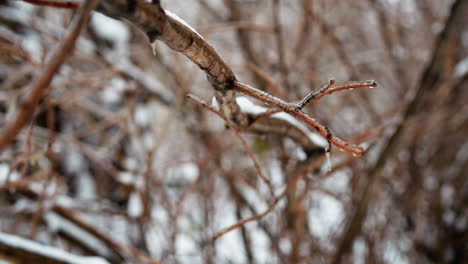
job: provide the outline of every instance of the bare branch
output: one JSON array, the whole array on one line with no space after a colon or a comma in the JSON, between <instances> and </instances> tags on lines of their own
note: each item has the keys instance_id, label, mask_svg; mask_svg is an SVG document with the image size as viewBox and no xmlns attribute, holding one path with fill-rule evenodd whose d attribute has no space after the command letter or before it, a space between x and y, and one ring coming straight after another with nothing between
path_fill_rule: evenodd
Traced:
<instances>
[{"instance_id":1,"label":"bare branch","mask_svg":"<svg viewBox=\"0 0 468 264\"><path fill-rule=\"evenodd\" d=\"M198 97L188 94L187 98L196 103L206 108L224 120L228 127L233 131L236 136L241 142L246 152L249 156L254 164L256 171L259 176L267 186L272 196L275 197L274 189L270 181L263 173L259 163L250 149L247 143L240 134L236 128L234 124L224 117L224 116L211 106Z\"/></svg>"},{"instance_id":2,"label":"bare branch","mask_svg":"<svg viewBox=\"0 0 468 264\"><path fill-rule=\"evenodd\" d=\"M72 51L81 29L88 19L92 10L97 6L99 0L87 0L81 7L77 16L75 16L68 32L64 39L53 53L51 58L44 70L35 80L32 85L30 94L28 96L25 100L20 111L12 121L5 127L4 131L0 137L0 152L13 140L27 122L30 120L39 101L47 90L53 77L67 57Z\"/></svg>"},{"instance_id":3,"label":"bare branch","mask_svg":"<svg viewBox=\"0 0 468 264\"><path fill-rule=\"evenodd\" d=\"M73 9L78 9L80 5L81 4L75 1L64 1L44 0L21 0L23 1L34 5L50 7L58 8Z\"/></svg>"},{"instance_id":4,"label":"bare branch","mask_svg":"<svg viewBox=\"0 0 468 264\"><path fill-rule=\"evenodd\" d=\"M267 93L247 85L239 82L235 82L235 86L237 90L256 99L271 105L278 107L283 111L287 113L304 122L311 127L315 128L319 134L329 141L330 141L337 147L343 150L351 152L355 154L360 154L364 152L364 147L354 145L346 142L334 136L329 132L328 128L319 123L318 121L311 117L306 114L297 108L295 104L288 103Z\"/></svg>"}]
</instances>

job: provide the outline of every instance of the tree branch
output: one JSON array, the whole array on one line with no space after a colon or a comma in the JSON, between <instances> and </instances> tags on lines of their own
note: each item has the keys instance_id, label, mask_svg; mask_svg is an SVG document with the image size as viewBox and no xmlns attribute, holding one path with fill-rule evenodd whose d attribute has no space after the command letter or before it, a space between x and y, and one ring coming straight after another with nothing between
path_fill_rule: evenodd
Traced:
<instances>
[{"instance_id":1,"label":"tree branch","mask_svg":"<svg viewBox=\"0 0 468 264\"><path fill-rule=\"evenodd\" d=\"M5 127L1 136L0 137L0 153L13 140L24 126L31 118L39 101L48 89L50 83L53 77L67 57L73 50L76 40L80 33L81 29L88 19L92 10L97 6L99 0L87 0L82 6L73 20L71 26L64 39L54 51L50 60L41 74L33 82L30 93L22 105L22 107L14 119Z\"/></svg>"},{"instance_id":2,"label":"tree branch","mask_svg":"<svg viewBox=\"0 0 468 264\"><path fill-rule=\"evenodd\" d=\"M216 98L220 106L220 110L223 115L237 125L244 126L250 125L247 114L243 113L236 101L236 91L246 94L268 104L278 107L283 111L290 114L318 131L320 135L339 148L358 155L364 151L362 147L350 144L332 135L328 129L316 120L301 111L302 106L315 98L313 92L299 104L288 103L267 93L237 81L236 77L230 68L213 48L205 41L201 35L184 21L173 14L162 9L158 2L150 3L143 0L103 0L98 11L117 19L125 19L131 22L145 32L151 42L160 40L173 50L180 52L206 72L208 79L214 88ZM367 83L368 86L376 86L375 82Z\"/></svg>"},{"instance_id":3,"label":"tree branch","mask_svg":"<svg viewBox=\"0 0 468 264\"><path fill-rule=\"evenodd\" d=\"M359 201L360 201L354 211L352 217L345 227L344 232L335 254L331 263L339 264L344 255L350 250L354 240L359 234L365 221L368 210L375 199L376 191L380 177L380 173L386 162L396 149L397 145L405 130L411 117L419 112L425 98L425 94L435 89L441 80L443 60L447 52L448 44L452 38L459 34L463 27L462 18L468 9L468 2L464 0L457 0L452 6L451 10L446 23L444 29L438 37L431 60L425 69L418 84L416 93L402 115L402 122L397 128L394 134L390 137L382 151L377 161L369 173L369 180Z\"/></svg>"}]
</instances>

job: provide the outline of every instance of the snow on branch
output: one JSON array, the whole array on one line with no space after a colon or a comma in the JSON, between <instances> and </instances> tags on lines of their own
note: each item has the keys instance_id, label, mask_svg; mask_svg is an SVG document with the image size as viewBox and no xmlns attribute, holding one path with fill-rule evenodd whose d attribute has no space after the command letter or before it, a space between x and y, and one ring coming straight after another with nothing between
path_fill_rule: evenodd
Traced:
<instances>
[{"instance_id":1,"label":"snow on branch","mask_svg":"<svg viewBox=\"0 0 468 264\"><path fill-rule=\"evenodd\" d=\"M335 82L331 80L321 89L310 93L298 103L289 103L260 90L238 81L232 70L219 55L192 26L176 15L163 9L158 1L149 2L142 0L102 0L99 11L115 19L124 19L131 22L145 32L151 43L159 39L172 49L183 54L202 69L215 90L215 94L221 113L235 124L244 127L251 125L247 114L241 110L236 100L236 91L254 98L262 102L278 108L314 129L331 144L343 150L356 154L364 153L364 148L349 143L333 135L328 128L303 112L302 108L308 104L316 101L326 95L341 90L362 87L372 88L377 85L375 81L352 82L339 86L331 87ZM49 2L42 0L41 2Z\"/></svg>"},{"instance_id":2,"label":"snow on branch","mask_svg":"<svg viewBox=\"0 0 468 264\"><path fill-rule=\"evenodd\" d=\"M75 255L54 247L43 245L31 240L25 239L18 236L0 232L0 254L6 256L22 263L39 263L62 264L109 264L109 262L102 258L98 257L87 257Z\"/></svg>"}]
</instances>

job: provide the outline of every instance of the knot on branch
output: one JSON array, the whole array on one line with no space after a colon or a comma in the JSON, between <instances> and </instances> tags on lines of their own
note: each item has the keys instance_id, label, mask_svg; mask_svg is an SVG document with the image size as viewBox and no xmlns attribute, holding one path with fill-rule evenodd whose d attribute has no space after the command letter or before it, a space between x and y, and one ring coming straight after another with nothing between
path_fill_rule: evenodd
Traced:
<instances>
[{"instance_id":1,"label":"knot on branch","mask_svg":"<svg viewBox=\"0 0 468 264\"><path fill-rule=\"evenodd\" d=\"M208 80L215 90L222 93L222 94L226 94L228 90L229 91L232 90L235 88L235 84L236 80L235 76L230 77L222 81L218 81L218 76L209 75L208 73L207 78Z\"/></svg>"}]
</instances>

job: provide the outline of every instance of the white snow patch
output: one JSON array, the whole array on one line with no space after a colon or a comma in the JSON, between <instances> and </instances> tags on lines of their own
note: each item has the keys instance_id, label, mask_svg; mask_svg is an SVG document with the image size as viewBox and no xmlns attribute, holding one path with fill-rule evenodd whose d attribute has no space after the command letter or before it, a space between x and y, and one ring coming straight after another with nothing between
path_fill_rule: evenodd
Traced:
<instances>
[{"instance_id":1,"label":"white snow patch","mask_svg":"<svg viewBox=\"0 0 468 264\"><path fill-rule=\"evenodd\" d=\"M0 186L6 184L7 179L8 180L11 182L12 181L16 181L19 177L20 176L18 172L14 171L10 172L10 167L8 164L4 163L0 163ZM7 174L11 173L10 174L10 175Z\"/></svg>"},{"instance_id":2,"label":"white snow patch","mask_svg":"<svg viewBox=\"0 0 468 264\"><path fill-rule=\"evenodd\" d=\"M115 78L110 81L110 82L109 86L108 86L100 92L100 97L104 104L117 104L121 102L123 95L124 90L125 92L126 83L123 79L119 78Z\"/></svg>"},{"instance_id":3,"label":"white snow patch","mask_svg":"<svg viewBox=\"0 0 468 264\"><path fill-rule=\"evenodd\" d=\"M129 185L135 180L136 176L134 174L127 172L120 172L117 177L120 182L124 184L129 184Z\"/></svg>"},{"instance_id":4,"label":"white snow patch","mask_svg":"<svg viewBox=\"0 0 468 264\"><path fill-rule=\"evenodd\" d=\"M277 159L276 159L272 161L268 167L269 177L271 182L273 186L283 186L284 184L284 179L285 179L283 171L281 165L280 161Z\"/></svg>"},{"instance_id":5,"label":"white snow patch","mask_svg":"<svg viewBox=\"0 0 468 264\"><path fill-rule=\"evenodd\" d=\"M156 146L156 138L154 134L150 130L149 132L145 132L142 136L142 141L143 145L147 150L151 150L155 148Z\"/></svg>"},{"instance_id":6,"label":"white snow patch","mask_svg":"<svg viewBox=\"0 0 468 264\"><path fill-rule=\"evenodd\" d=\"M354 243L353 244L353 263L360 264L364 264L366 263L367 247L367 246L363 239L356 239Z\"/></svg>"},{"instance_id":7,"label":"white snow patch","mask_svg":"<svg viewBox=\"0 0 468 264\"><path fill-rule=\"evenodd\" d=\"M212 100L211 105L215 110L219 111L220 109L219 103L218 102L216 98L216 97L213 96Z\"/></svg>"},{"instance_id":8,"label":"white snow patch","mask_svg":"<svg viewBox=\"0 0 468 264\"><path fill-rule=\"evenodd\" d=\"M96 12L94 12L91 18L90 22L96 31L97 34L101 37L111 41L118 45L128 42L130 37L130 33L127 26L122 22L108 17Z\"/></svg>"},{"instance_id":9,"label":"white snow patch","mask_svg":"<svg viewBox=\"0 0 468 264\"><path fill-rule=\"evenodd\" d=\"M267 111L267 108L254 104L251 100L244 96L240 96L236 98L236 101L239 106L244 113L249 114L257 115L263 113Z\"/></svg>"},{"instance_id":10,"label":"white snow patch","mask_svg":"<svg viewBox=\"0 0 468 264\"><path fill-rule=\"evenodd\" d=\"M252 240L252 244L253 250L255 253L256 262L259 263L275 263L272 258L272 255L269 253L271 248L270 247L270 240L264 232L259 228L250 228L246 226Z\"/></svg>"},{"instance_id":11,"label":"white snow patch","mask_svg":"<svg viewBox=\"0 0 468 264\"><path fill-rule=\"evenodd\" d=\"M22 48L27 52L29 56L33 58L33 60L37 62L41 61L43 54L42 50L43 51L40 38L35 34L28 34L22 39L21 44Z\"/></svg>"},{"instance_id":12,"label":"white snow patch","mask_svg":"<svg viewBox=\"0 0 468 264\"><path fill-rule=\"evenodd\" d=\"M179 180L183 179L184 180L189 181L193 181L197 178L199 174L199 170L198 166L194 163L185 163L183 164L182 164L177 167L169 169L168 176L169 174L169 178Z\"/></svg>"},{"instance_id":13,"label":"white snow patch","mask_svg":"<svg viewBox=\"0 0 468 264\"><path fill-rule=\"evenodd\" d=\"M135 123L141 126L141 127L145 127L149 125L150 123L151 109L146 105L139 105L135 107L134 117Z\"/></svg>"},{"instance_id":14,"label":"white snow patch","mask_svg":"<svg viewBox=\"0 0 468 264\"><path fill-rule=\"evenodd\" d=\"M326 139L308 129L306 126L297 120L292 116L283 112L272 114L271 118L279 119L287 122L299 129L307 135L311 141L318 146L325 148L329 145ZM251 100L243 96L241 96L236 98L237 103L243 113L257 115L266 112L268 109L264 107L254 104Z\"/></svg>"},{"instance_id":15,"label":"white snow patch","mask_svg":"<svg viewBox=\"0 0 468 264\"><path fill-rule=\"evenodd\" d=\"M185 234L179 234L176 239L176 249L177 255L179 255L188 256L197 254L198 251L197 246L195 242L192 238Z\"/></svg>"},{"instance_id":16,"label":"white snow patch","mask_svg":"<svg viewBox=\"0 0 468 264\"><path fill-rule=\"evenodd\" d=\"M333 232L337 231L337 227L341 225L344 215L342 204L335 199L327 195L319 193L313 193L311 198L313 203L313 205L309 213L308 222L309 220L309 225L313 234L321 238L325 238Z\"/></svg>"},{"instance_id":17,"label":"white snow patch","mask_svg":"<svg viewBox=\"0 0 468 264\"><path fill-rule=\"evenodd\" d=\"M468 57L466 57L458 63L457 64L455 67L455 69L454 74L456 78L459 78L468 72Z\"/></svg>"},{"instance_id":18,"label":"white snow patch","mask_svg":"<svg viewBox=\"0 0 468 264\"><path fill-rule=\"evenodd\" d=\"M92 178L90 174L86 172L81 174L76 178L77 180L77 198L88 200L92 200L96 198L96 189L95 182Z\"/></svg>"},{"instance_id":19,"label":"white snow patch","mask_svg":"<svg viewBox=\"0 0 468 264\"><path fill-rule=\"evenodd\" d=\"M383 257L386 261L388 263L396 263L405 264L410 263L408 259L403 253L397 244L399 242L395 241L389 241L385 247L384 251L383 252Z\"/></svg>"},{"instance_id":20,"label":"white snow patch","mask_svg":"<svg viewBox=\"0 0 468 264\"><path fill-rule=\"evenodd\" d=\"M336 172L330 177L329 177L322 182L322 186L328 190L329 190L336 193L344 193L348 191L350 189L348 188L349 182L349 173L345 170L341 170Z\"/></svg>"},{"instance_id":21,"label":"white snow patch","mask_svg":"<svg viewBox=\"0 0 468 264\"><path fill-rule=\"evenodd\" d=\"M105 259L98 257L85 257L71 254L67 252L60 249L49 246L42 245L36 242L22 238L21 237L0 232L0 243L8 245L12 247L24 250L32 253L50 258L57 260L61 262L73 264L110 264Z\"/></svg>"},{"instance_id":22,"label":"white snow patch","mask_svg":"<svg viewBox=\"0 0 468 264\"><path fill-rule=\"evenodd\" d=\"M50 229L56 232L61 231L65 233L84 244L93 249L101 255L104 256L112 256L107 246L97 239L92 235L91 235L74 224L65 219L53 212L49 212L44 215L45 221Z\"/></svg>"},{"instance_id":23,"label":"white snow patch","mask_svg":"<svg viewBox=\"0 0 468 264\"><path fill-rule=\"evenodd\" d=\"M165 250L161 245L165 244L168 240L166 236L165 237L162 230L161 232L161 228L156 228L151 226L146 230L145 235L145 239L147 243L148 247L148 249L151 255L157 257L157 256L161 256ZM155 222L158 223L159 225L159 222Z\"/></svg>"},{"instance_id":24,"label":"white snow patch","mask_svg":"<svg viewBox=\"0 0 468 264\"><path fill-rule=\"evenodd\" d=\"M66 152L67 154L65 157L65 167L67 171L67 172L74 173L80 172L86 169L86 164L82 155L78 152L72 149L70 149Z\"/></svg>"},{"instance_id":25,"label":"white snow patch","mask_svg":"<svg viewBox=\"0 0 468 264\"><path fill-rule=\"evenodd\" d=\"M282 252L285 254L289 255L291 252L292 248L292 244L290 239L286 238L282 238L279 242L279 246Z\"/></svg>"},{"instance_id":26,"label":"white snow patch","mask_svg":"<svg viewBox=\"0 0 468 264\"><path fill-rule=\"evenodd\" d=\"M241 245L243 244L240 231L241 230L237 229L224 235L220 239L216 241L216 250L219 255L219 258L226 262L233 263L247 263L247 259L244 257L247 255L240 252L244 252L244 248Z\"/></svg>"},{"instance_id":27,"label":"white snow patch","mask_svg":"<svg viewBox=\"0 0 468 264\"><path fill-rule=\"evenodd\" d=\"M143 212L143 204L142 200L141 195L139 192L135 191L133 191L130 196L128 201L127 210L129 216L133 218L137 218L141 216Z\"/></svg>"},{"instance_id":28,"label":"white snow patch","mask_svg":"<svg viewBox=\"0 0 468 264\"><path fill-rule=\"evenodd\" d=\"M196 34L201 38L203 39L203 37L199 34L197 30L196 30L184 20L175 14L166 9L165 11L166 15L172 18L183 25L190 29L190 30Z\"/></svg>"}]
</instances>

